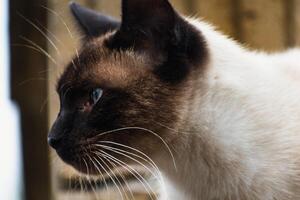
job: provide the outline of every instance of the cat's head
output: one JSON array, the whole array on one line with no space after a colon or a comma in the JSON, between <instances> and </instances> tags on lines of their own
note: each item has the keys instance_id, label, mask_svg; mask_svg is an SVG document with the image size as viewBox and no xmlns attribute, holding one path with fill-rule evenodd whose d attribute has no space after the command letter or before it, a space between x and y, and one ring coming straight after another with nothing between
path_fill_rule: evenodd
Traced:
<instances>
[{"instance_id":1,"label":"cat's head","mask_svg":"<svg viewBox=\"0 0 300 200\"><path fill-rule=\"evenodd\" d=\"M138 153L133 148L150 156L166 150L166 144L179 137L176 131L182 122L182 111L188 98L189 83L195 73L202 73L207 55L205 44L200 32L175 12L168 0L122 0L122 18L121 22L112 18L82 7L75 3L71 3L71 9L85 37L82 41L82 46L80 51L69 64L57 84L57 91L60 97L60 111L48 137L49 143L57 152L63 160L83 172L98 173L101 165L105 168L112 168L125 163L134 164L134 160L122 155L126 152Z\"/></svg>"}]
</instances>

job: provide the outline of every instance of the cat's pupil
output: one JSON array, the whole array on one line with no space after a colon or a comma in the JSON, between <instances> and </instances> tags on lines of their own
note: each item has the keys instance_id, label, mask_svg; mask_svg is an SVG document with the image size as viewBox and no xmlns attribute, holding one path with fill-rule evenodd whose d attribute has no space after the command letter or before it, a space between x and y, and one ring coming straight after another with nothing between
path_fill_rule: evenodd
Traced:
<instances>
[{"instance_id":1,"label":"cat's pupil","mask_svg":"<svg viewBox=\"0 0 300 200\"><path fill-rule=\"evenodd\" d=\"M103 92L103 90L99 88L95 89L94 89L91 94L91 99L94 104L95 104L99 101L102 96Z\"/></svg>"}]
</instances>

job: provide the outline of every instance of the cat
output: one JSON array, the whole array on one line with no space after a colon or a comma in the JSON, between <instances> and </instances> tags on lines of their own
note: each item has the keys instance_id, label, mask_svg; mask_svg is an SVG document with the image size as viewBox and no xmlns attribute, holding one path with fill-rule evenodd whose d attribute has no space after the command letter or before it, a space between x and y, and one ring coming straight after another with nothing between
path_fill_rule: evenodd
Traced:
<instances>
[{"instance_id":1,"label":"cat","mask_svg":"<svg viewBox=\"0 0 300 200\"><path fill-rule=\"evenodd\" d=\"M272 54L247 50L237 43L215 30L213 26L197 19L186 18L179 15L167 0L122 0L122 20L120 21L85 8L75 3L70 4L71 10L83 35L81 49L78 56L71 61L58 81L57 88L61 104L60 111L48 137L48 142L64 161L83 173L96 174L105 174L119 167L127 168L138 165L159 170L162 174L166 192L160 199L179 200L291 200L300 199L300 49L292 49L282 53Z\"/></svg>"}]
</instances>

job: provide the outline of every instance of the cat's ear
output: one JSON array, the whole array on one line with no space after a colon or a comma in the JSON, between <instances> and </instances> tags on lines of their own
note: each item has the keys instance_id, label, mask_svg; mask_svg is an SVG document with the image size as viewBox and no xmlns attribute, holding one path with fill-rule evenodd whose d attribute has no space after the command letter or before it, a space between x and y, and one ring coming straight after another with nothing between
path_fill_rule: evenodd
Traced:
<instances>
[{"instance_id":1,"label":"cat's ear","mask_svg":"<svg viewBox=\"0 0 300 200\"><path fill-rule=\"evenodd\" d=\"M74 2L73 2L71 3L70 4L70 8L74 16L80 27L86 35L86 36L91 37L95 37L100 36L110 31L117 30L120 26L120 22L117 20L109 16L104 15L87 8L83 7L78 4Z\"/></svg>"},{"instance_id":2,"label":"cat's ear","mask_svg":"<svg viewBox=\"0 0 300 200\"><path fill-rule=\"evenodd\" d=\"M167 0L122 0L122 29L155 29L159 30L163 29L165 30L171 27L174 23L175 11Z\"/></svg>"},{"instance_id":3,"label":"cat's ear","mask_svg":"<svg viewBox=\"0 0 300 200\"><path fill-rule=\"evenodd\" d=\"M122 18L121 27L111 39L107 41L107 47L121 49L132 49L143 52L156 62L153 66L155 67L154 72L156 74L163 80L167 81L178 82L184 78L186 74L190 71L192 66L201 65L198 63L203 63L206 57L205 42L200 33L197 29L178 14L173 8L168 0L122 0Z\"/></svg>"},{"instance_id":4,"label":"cat's ear","mask_svg":"<svg viewBox=\"0 0 300 200\"><path fill-rule=\"evenodd\" d=\"M171 5L167 0L122 0L122 20L120 29L117 34L115 38L118 41L114 41L115 47L119 44L124 47L134 45L135 47L139 46L146 47L153 46L154 42L158 45L164 45L166 40L172 39L175 35L175 31L176 19L179 17Z\"/></svg>"}]
</instances>

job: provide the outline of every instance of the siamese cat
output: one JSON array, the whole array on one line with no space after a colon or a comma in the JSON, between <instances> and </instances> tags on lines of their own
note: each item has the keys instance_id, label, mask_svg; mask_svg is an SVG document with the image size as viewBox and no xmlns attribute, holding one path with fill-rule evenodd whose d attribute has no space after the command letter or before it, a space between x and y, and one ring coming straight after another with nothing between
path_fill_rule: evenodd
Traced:
<instances>
[{"instance_id":1,"label":"siamese cat","mask_svg":"<svg viewBox=\"0 0 300 200\"><path fill-rule=\"evenodd\" d=\"M58 81L57 89L60 99L60 111L48 137L49 143L63 160L81 172L97 175L106 174L118 168L123 168L132 172L137 165L160 171L165 183L166 195L159 198L165 200L300 200L300 50L296 49L276 54L259 53L248 50L222 34L206 23L196 19L185 18L178 14L167 0L122 0L122 21L101 14L74 3L70 4L71 10L84 36L79 54L71 61Z\"/></svg>"}]
</instances>

